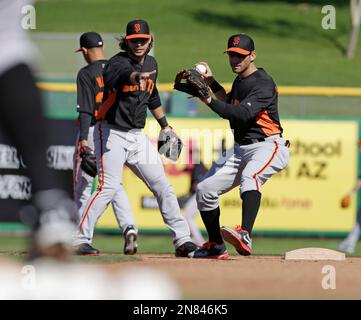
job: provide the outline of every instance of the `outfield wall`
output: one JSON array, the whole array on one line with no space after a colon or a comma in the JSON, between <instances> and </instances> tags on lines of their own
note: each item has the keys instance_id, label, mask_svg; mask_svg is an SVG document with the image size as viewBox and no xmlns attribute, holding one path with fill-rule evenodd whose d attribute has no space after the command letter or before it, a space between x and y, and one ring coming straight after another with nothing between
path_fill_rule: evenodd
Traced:
<instances>
[{"instance_id":1,"label":"outfield wall","mask_svg":"<svg viewBox=\"0 0 361 320\"><path fill-rule=\"evenodd\" d=\"M358 125L357 121L309 120L285 120L283 124L287 137L291 142L291 160L288 168L283 172L273 177L263 188L263 199L260 213L255 226L255 231L287 233L293 232L330 233L347 232L355 221L356 201L347 209L341 209L339 205L340 198L353 187L357 173L357 155ZM202 160L208 168L219 156L223 138L227 147L231 146L232 140L227 122L216 119L206 119L170 118L172 124L185 142L185 147L178 163L165 163L165 170L178 196L186 195L190 184L189 174L184 171L187 161L187 149L191 139L193 144L200 146ZM148 231L166 231L155 200L152 194L146 187L128 168L124 170L124 186L128 194L139 228ZM16 212L29 195L25 191L29 188L24 182L23 168L15 169L0 169L0 221L17 222L19 218ZM53 168L62 171L67 177L71 188L71 165L73 149L72 143L76 130L71 121L62 121L57 124L57 131L60 132L58 141L51 147L53 152L50 158ZM239 225L241 214L241 202L238 188L236 188L221 197L222 214L221 219L222 225ZM118 227L111 208L108 208L105 214L98 223L98 227L104 230L116 231ZM155 145L158 133L158 124L150 118L145 129ZM0 156L2 167L9 154L0 138L1 143ZM198 225L203 226L198 214L196 220ZM13 179L17 174L19 179ZM9 176L13 178L9 183Z\"/></svg>"},{"instance_id":2,"label":"outfield wall","mask_svg":"<svg viewBox=\"0 0 361 320\"><path fill-rule=\"evenodd\" d=\"M263 188L263 199L260 211L255 227L255 231L296 232L333 233L349 231L355 219L356 204L354 200L351 207L347 209L340 209L339 202L341 197L352 188L357 172L357 157L358 123L353 121L297 120L283 120L283 125L286 133L286 138L291 141L291 160L288 168L283 172L273 177ZM207 167L211 166L212 159L217 159L223 133L225 138L228 134L228 122L215 119L173 119L172 124L182 136L183 141L187 142L191 137L193 144L203 146L202 159ZM156 202L152 194L138 178L127 168L124 173L124 186L127 191L138 224L141 229L154 229L165 230L159 211L156 207ZM240 224L241 212L241 203L238 187L221 197L221 225L232 225ZM187 144L178 165L169 163L164 166L177 195L186 194L189 187L190 181L189 175L184 171L187 154ZM118 228L110 207L97 225L102 228ZM145 130L155 143L158 131L156 121L150 120ZM203 225L198 214L196 220L199 226ZM228 147L230 140L226 139Z\"/></svg>"},{"instance_id":3,"label":"outfield wall","mask_svg":"<svg viewBox=\"0 0 361 320\"><path fill-rule=\"evenodd\" d=\"M343 234L350 230L355 220L356 201L352 201L351 208L341 209L339 205L340 198L353 187L358 173L358 163L359 117L330 117L332 116L310 117L288 116L281 119L285 132L285 138L291 140L291 159L289 167L283 172L275 176L264 186L262 206L255 227L255 232L265 234L282 234L293 235L297 234L328 235ZM201 148L202 160L208 168L219 157L223 139L226 147L232 146L232 134L228 128L228 122L215 116L189 115L181 117L169 117L169 121L181 136L185 144L181 159L177 164L165 163L165 170L178 196L186 195L190 181L189 175L184 172L188 141L191 139ZM54 93L63 94L62 99L56 96L47 96L47 113L51 130L52 147L48 153L48 162L54 170L60 170L67 178L69 182L68 192L71 193L71 171L75 137L77 130L74 119L77 114L68 107L74 103L74 86L69 84L69 92L64 89L58 91L50 87L46 89L46 84L39 84L47 95L49 89ZM0 132L0 221L8 223L0 226L12 229L20 227L18 214L19 208L29 199L29 184L25 177L18 152L10 147L11 141ZM125 169L124 182L139 228L144 232L166 232L155 199L151 193L129 170ZM241 202L238 188L221 197L222 214L221 219L222 224L231 226L239 224L241 216ZM110 207L98 223L98 230L115 232L119 230ZM189 106L185 107L189 100L175 99L172 93L163 90L162 94L172 111L177 108L190 111ZM159 132L158 124L150 117L145 129L155 144ZM283 97L292 97L292 90L283 90ZM349 91L357 95L352 98L360 100L357 89ZM203 225L198 214L196 220L199 226ZM330 91L324 90L324 94L330 94ZM342 90L335 93L343 94ZM353 106L353 112L358 110ZM316 92L311 90L310 95Z\"/></svg>"}]
</instances>

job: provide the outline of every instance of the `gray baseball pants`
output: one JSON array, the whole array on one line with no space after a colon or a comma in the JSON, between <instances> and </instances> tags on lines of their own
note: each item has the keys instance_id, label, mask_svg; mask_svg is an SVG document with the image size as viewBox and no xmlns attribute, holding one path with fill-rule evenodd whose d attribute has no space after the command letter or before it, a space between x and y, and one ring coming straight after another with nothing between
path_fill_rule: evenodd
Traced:
<instances>
[{"instance_id":1,"label":"gray baseball pants","mask_svg":"<svg viewBox=\"0 0 361 320\"><path fill-rule=\"evenodd\" d=\"M142 130L123 131L103 121L97 123L95 127L94 138L94 142L97 159L99 185L97 190L88 201L79 225L79 232L78 243L90 243L95 225L102 213L120 190L124 193L122 178L123 172L123 168L125 164L141 179L154 194L157 200L163 220L171 232L173 237L173 242L176 248L188 241L191 241L189 228L181 214L177 199L172 187L168 181L165 175L163 164L157 151L148 138Z\"/></svg>"}]
</instances>

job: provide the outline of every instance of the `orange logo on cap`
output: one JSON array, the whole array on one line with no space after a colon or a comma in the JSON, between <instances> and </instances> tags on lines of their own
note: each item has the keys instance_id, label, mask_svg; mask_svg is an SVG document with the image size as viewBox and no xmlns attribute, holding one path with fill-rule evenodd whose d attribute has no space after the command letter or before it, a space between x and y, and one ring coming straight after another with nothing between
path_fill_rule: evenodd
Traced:
<instances>
[{"instance_id":1,"label":"orange logo on cap","mask_svg":"<svg viewBox=\"0 0 361 320\"><path fill-rule=\"evenodd\" d=\"M139 24L135 24L134 27L135 32L138 32L136 33L140 32L141 28L141 25Z\"/></svg>"},{"instance_id":2,"label":"orange logo on cap","mask_svg":"<svg viewBox=\"0 0 361 320\"><path fill-rule=\"evenodd\" d=\"M240 37L235 37L233 40L233 46L237 47L240 42Z\"/></svg>"}]
</instances>

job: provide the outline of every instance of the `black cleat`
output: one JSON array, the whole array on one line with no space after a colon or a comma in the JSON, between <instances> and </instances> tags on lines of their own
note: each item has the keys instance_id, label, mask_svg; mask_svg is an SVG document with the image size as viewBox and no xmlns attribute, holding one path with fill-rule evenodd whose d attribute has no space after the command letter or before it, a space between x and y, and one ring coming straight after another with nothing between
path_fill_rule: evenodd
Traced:
<instances>
[{"instance_id":1,"label":"black cleat","mask_svg":"<svg viewBox=\"0 0 361 320\"><path fill-rule=\"evenodd\" d=\"M193 257L194 251L198 249L198 247L192 242L188 241L176 248L175 255L177 257Z\"/></svg>"},{"instance_id":2,"label":"black cleat","mask_svg":"<svg viewBox=\"0 0 361 320\"><path fill-rule=\"evenodd\" d=\"M99 255L99 250L96 249L91 246L91 245L87 243L83 243L79 245L75 248L75 251L76 255L91 255L95 256Z\"/></svg>"}]
</instances>

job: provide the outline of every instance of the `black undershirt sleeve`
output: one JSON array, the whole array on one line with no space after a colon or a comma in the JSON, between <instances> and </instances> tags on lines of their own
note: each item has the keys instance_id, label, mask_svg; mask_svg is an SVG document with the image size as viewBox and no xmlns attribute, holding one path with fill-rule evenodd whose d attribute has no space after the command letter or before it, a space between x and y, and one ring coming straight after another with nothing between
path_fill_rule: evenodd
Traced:
<instances>
[{"instance_id":1,"label":"black undershirt sleeve","mask_svg":"<svg viewBox=\"0 0 361 320\"><path fill-rule=\"evenodd\" d=\"M90 127L92 119L92 115L88 113L84 112L80 112L79 114L80 126L80 133L79 140L87 140L88 138L89 127Z\"/></svg>"},{"instance_id":2,"label":"black undershirt sleeve","mask_svg":"<svg viewBox=\"0 0 361 320\"><path fill-rule=\"evenodd\" d=\"M88 73L83 71L80 71L77 78L77 106L78 104L77 111L80 112L84 112L93 113L95 108L95 90L94 85L92 82Z\"/></svg>"},{"instance_id":3,"label":"black undershirt sleeve","mask_svg":"<svg viewBox=\"0 0 361 320\"><path fill-rule=\"evenodd\" d=\"M257 86L251 91L249 95L245 98L238 104L231 104L220 101L221 100L212 99L209 105L211 109L223 118L232 121L236 121L240 123L247 123L253 119L255 119L259 112L267 108L272 102L274 98L274 91L271 87L267 87Z\"/></svg>"},{"instance_id":4,"label":"black undershirt sleeve","mask_svg":"<svg viewBox=\"0 0 361 320\"><path fill-rule=\"evenodd\" d=\"M153 110L161 106L161 102L158 90L156 86L155 84L155 86L151 96L150 97L148 107L151 110Z\"/></svg>"}]
</instances>

